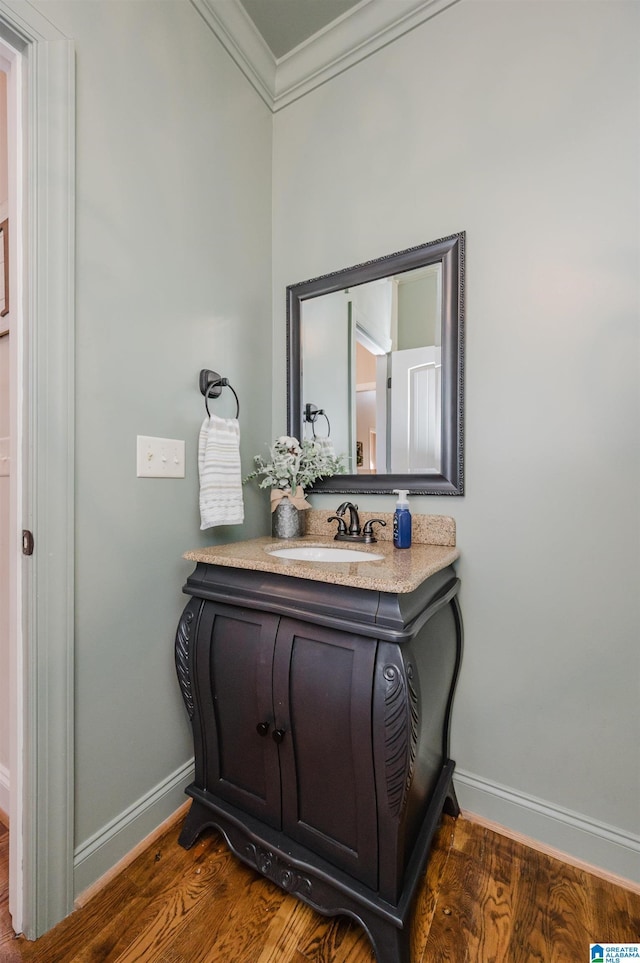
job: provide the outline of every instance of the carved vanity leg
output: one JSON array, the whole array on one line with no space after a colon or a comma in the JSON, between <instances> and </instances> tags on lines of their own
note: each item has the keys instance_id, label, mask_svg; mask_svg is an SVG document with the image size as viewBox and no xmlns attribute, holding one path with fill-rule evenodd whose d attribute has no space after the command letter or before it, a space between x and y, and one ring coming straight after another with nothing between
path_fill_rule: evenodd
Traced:
<instances>
[{"instance_id":1,"label":"carved vanity leg","mask_svg":"<svg viewBox=\"0 0 640 963\"><path fill-rule=\"evenodd\" d=\"M444 802L443 809L444 813L455 818L457 818L460 814L460 809L454 787L451 782Z\"/></svg>"},{"instance_id":2,"label":"carved vanity leg","mask_svg":"<svg viewBox=\"0 0 640 963\"><path fill-rule=\"evenodd\" d=\"M211 815L206 808L195 801L192 801L190 809L185 819L178 841L183 848L188 849L193 845L205 827L212 824L211 819Z\"/></svg>"},{"instance_id":3,"label":"carved vanity leg","mask_svg":"<svg viewBox=\"0 0 640 963\"><path fill-rule=\"evenodd\" d=\"M365 918L363 913L361 920L370 938L375 954L377 963L411 963L411 936L409 922L402 930L377 916L369 915Z\"/></svg>"}]
</instances>

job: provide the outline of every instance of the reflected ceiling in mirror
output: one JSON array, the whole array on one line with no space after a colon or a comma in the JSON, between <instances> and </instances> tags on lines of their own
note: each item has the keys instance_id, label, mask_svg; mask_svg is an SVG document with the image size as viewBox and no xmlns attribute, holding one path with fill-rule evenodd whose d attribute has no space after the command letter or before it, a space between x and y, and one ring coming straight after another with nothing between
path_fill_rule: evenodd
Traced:
<instances>
[{"instance_id":1,"label":"reflected ceiling in mirror","mask_svg":"<svg viewBox=\"0 0 640 963\"><path fill-rule=\"evenodd\" d=\"M295 436L324 438L337 454L345 454L349 473L315 482L312 492L377 493L402 488L421 494L463 494L464 232L294 285L287 287L287 325L288 433Z\"/></svg>"}]
</instances>

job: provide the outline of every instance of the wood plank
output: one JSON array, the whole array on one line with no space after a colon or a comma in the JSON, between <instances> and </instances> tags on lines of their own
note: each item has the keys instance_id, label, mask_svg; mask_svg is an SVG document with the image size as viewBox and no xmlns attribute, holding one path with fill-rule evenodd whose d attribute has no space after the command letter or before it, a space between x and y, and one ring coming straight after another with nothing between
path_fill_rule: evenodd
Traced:
<instances>
[{"instance_id":1,"label":"wood plank","mask_svg":"<svg viewBox=\"0 0 640 963\"><path fill-rule=\"evenodd\" d=\"M172 838L166 862L162 855L168 846L166 842L154 856L154 867L150 864L132 867L131 875L137 886L135 895L126 907L125 918L115 919L99 944L95 944L96 955L91 959L121 961L155 959L173 943L181 928L187 926L194 911L202 901L208 906L210 890L215 888L219 879L226 876L233 864L233 857L221 844L219 837L213 835L197 843L190 852L191 860L185 859L185 851L180 851Z\"/></svg>"},{"instance_id":2,"label":"wood plank","mask_svg":"<svg viewBox=\"0 0 640 963\"><path fill-rule=\"evenodd\" d=\"M585 906L586 927L590 942L611 942L615 943L636 942L640 940L640 895L620 888L601 878L588 874L584 874Z\"/></svg>"},{"instance_id":3,"label":"wood plank","mask_svg":"<svg viewBox=\"0 0 640 963\"><path fill-rule=\"evenodd\" d=\"M486 827L497 833L515 841L527 849L543 853L558 861L584 871L589 874L605 880L614 885L629 890L640 896L640 882L628 879L580 859L525 835L472 812L464 810L461 814L465 820L477 825Z\"/></svg>"},{"instance_id":4,"label":"wood plank","mask_svg":"<svg viewBox=\"0 0 640 963\"><path fill-rule=\"evenodd\" d=\"M548 923L548 910L547 903L550 885L552 881L546 861L540 858L540 854L532 851L523 855L517 844L513 843L512 928L509 945L509 950L515 961L526 963L530 960L542 963L552 963L554 944L554 934ZM580 953L574 960L580 960Z\"/></svg>"},{"instance_id":5,"label":"wood plank","mask_svg":"<svg viewBox=\"0 0 640 963\"><path fill-rule=\"evenodd\" d=\"M198 963L212 963L216 961L237 959L252 963L260 956L271 920L277 913L285 897L284 893L231 856L226 876L219 879L214 889L210 890L208 897L191 916L186 927L180 933L172 945L176 960Z\"/></svg>"},{"instance_id":6,"label":"wood plank","mask_svg":"<svg viewBox=\"0 0 640 963\"><path fill-rule=\"evenodd\" d=\"M471 831L470 824L457 820L454 838L440 888L438 903L426 946L425 959L440 959L457 963L469 960L509 959L506 955L511 931L512 843L480 827Z\"/></svg>"},{"instance_id":7,"label":"wood plank","mask_svg":"<svg viewBox=\"0 0 640 963\"><path fill-rule=\"evenodd\" d=\"M412 934L411 943L413 960L422 961L433 921L437 909L439 896L455 834L455 819L443 815L440 827L434 837L425 874L416 892L411 920Z\"/></svg>"},{"instance_id":8,"label":"wood plank","mask_svg":"<svg viewBox=\"0 0 640 963\"><path fill-rule=\"evenodd\" d=\"M0 963L375 963L370 943L362 927L347 918L323 918L237 860L216 831L206 831L188 852L177 844L179 826L173 826L107 883L86 904L34 944L13 936L8 911L8 834L0 829ZM589 942L635 942L640 936L640 895L468 820L445 817L434 839L427 870L416 894L412 930L412 963L575 963L586 958Z\"/></svg>"},{"instance_id":9,"label":"wood plank","mask_svg":"<svg viewBox=\"0 0 640 963\"><path fill-rule=\"evenodd\" d=\"M163 903L170 902L176 890L180 891L187 885L189 876L197 873L211 847L219 859L232 860L217 836L193 849L189 860L184 850L177 846L176 834L174 830L152 847L101 892L100 896L72 914L33 944L23 940L24 959L34 963L80 963L116 959L120 951L136 939L150 918L160 914ZM83 936L81 950L78 946L79 933Z\"/></svg>"},{"instance_id":10,"label":"wood plank","mask_svg":"<svg viewBox=\"0 0 640 963\"><path fill-rule=\"evenodd\" d=\"M375 963L375 958L370 941L361 926L343 917L322 917L308 910L307 919L307 926L302 939L298 945L298 951L304 960L310 963Z\"/></svg>"},{"instance_id":11,"label":"wood plank","mask_svg":"<svg viewBox=\"0 0 640 963\"><path fill-rule=\"evenodd\" d=\"M256 963L281 963L281 961L292 961L297 957L302 959L302 954L297 951L298 944L302 938L308 924L309 909L298 900L289 897L283 901L277 912L272 919L265 935L264 945Z\"/></svg>"},{"instance_id":12,"label":"wood plank","mask_svg":"<svg viewBox=\"0 0 640 963\"><path fill-rule=\"evenodd\" d=\"M137 935L118 954L116 946L110 954L116 963L143 963L160 955L162 951L173 945L181 930L191 922L190 917L195 906L205 899L209 910L210 884L214 883L216 875L225 870L225 861L213 860L206 865L193 870L166 888L145 906L142 924Z\"/></svg>"}]
</instances>

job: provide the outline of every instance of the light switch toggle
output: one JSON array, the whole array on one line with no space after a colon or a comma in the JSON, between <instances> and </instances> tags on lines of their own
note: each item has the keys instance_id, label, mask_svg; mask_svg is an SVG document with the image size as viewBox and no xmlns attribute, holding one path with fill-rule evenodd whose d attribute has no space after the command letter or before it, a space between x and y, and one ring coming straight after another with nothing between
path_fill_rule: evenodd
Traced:
<instances>
[{"instance_id":1,"label":"light switch toggle","mask_svg":"<svg viewBox=\"0 0 640 963\"><path fill-rule=\"evenodd\" d=\"M185 477L185 442L181 440L160 438L137 435L137 477L152 477L181 478Z\"/></svg>"}]
</instances>

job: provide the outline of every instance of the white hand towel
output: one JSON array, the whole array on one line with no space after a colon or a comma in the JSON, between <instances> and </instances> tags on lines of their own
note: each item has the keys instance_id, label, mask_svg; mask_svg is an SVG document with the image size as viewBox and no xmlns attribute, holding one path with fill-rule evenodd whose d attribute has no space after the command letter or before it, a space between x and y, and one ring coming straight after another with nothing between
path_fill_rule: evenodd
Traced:
<instances>
[{"instance_id":1,"label":"white hand towel","mask_svg":"<svg viewBox=\"0 0 640 963\"><path fill-rule=\"evenodd\" d=\"M314 442L325 454L330 456L335 457L335 453L334 446L332 440L328 437L324 437L320 438L315 438Z\"/></svg>"},{"instance_id":2,"label":"white hand towel","mask_svg":"<svg viewBox=\"0 0 640 963\"><path fill-rule=\"evenodd\" d=\"M239 444L241 440L238 419L224 418L212 415L205 418L201 427L199 438L198 457L200 484L200 498L201 530L223 524L241 524L244 519L244 512Z\"/></svg>"}]
</instances>

